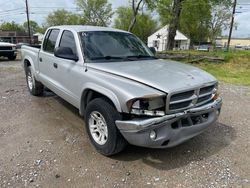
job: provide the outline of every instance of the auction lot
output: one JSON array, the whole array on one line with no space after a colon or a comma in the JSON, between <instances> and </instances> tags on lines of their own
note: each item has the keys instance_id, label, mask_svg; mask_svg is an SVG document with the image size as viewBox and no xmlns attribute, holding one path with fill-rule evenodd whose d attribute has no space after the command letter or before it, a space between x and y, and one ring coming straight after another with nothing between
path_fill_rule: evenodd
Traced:
<instances>
[{"instance_id":1,"label":"auction lot","mask_svg":"<svg viewBox=\"0 0 250 188\"><path fill-rule=\"evenodd\" d=\"M0 187L120 187L236 187L250 187L250 88L226 84L220 84L220 92L224 102L220 118L217 123L202 134L181 145L174 148L161 150L157 149L148 149L130 146L123 152L111 158L105 157L97 153L88 140L83 119L78 114L78 110L52 93L47 91L42 97L34 97L29 94L26 85L24 73L20 61L14 61L0 60Z\"/></svg>"}]
</instances>

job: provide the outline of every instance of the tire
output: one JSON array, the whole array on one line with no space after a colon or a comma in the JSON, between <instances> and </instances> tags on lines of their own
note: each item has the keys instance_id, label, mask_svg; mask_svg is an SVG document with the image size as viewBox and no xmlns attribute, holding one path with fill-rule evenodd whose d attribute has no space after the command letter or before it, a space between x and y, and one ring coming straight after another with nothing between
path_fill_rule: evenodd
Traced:
<instances>
[{"instance_id":1,"label":"tire","mask_svg":"<svg viewBox=\"0 0 250 188\"><path fill-rule=\"evenodd\" d=\"M9 55L8 60L15 60L16 58L16 56L10 56Z\"/></svg>"},{"instance_id":2,"label":"tire","mask_svg":"<svg viewBox=\"0 0 250 188\"><path fill-rule=\"evenodd\" d=\"M117 111L108 101L103 98L97 98L92 101L87 105L85 119L86 117L86 127L88 135L92 143L98 152L106 156L110 156L118 153L125 149L127 142L123 137L117 128L115 122L116 120L121 119L121 116ZM101 137L104 139L100 139L101 131L103 136ZM99 124L99 129L98 127ZM98 133L99 130L99 135Z\"/></svg>"},{"instance_id":3,"label":"tire","mask_svg":"<svg viewBox=\"0 0 250 188\"><path fill-rule=\"evenodd\" d=\"M31 68L29 65L26 69L26 80L28 89L31 94L35 96L39 96L43 94L44 87L42 83L38 82L35 78L31 70Z\"/></svg>"}]
</instances>

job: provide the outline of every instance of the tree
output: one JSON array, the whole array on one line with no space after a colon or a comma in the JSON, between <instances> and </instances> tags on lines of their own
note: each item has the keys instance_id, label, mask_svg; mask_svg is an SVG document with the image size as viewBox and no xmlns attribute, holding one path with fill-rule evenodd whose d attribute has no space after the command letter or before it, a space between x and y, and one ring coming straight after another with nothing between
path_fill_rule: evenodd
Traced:
<instances>
[{"instance_id":1,"label":"tree","mask_svg":"<svg viewBox=\"0 0 250 188\"><path fill-rule=\"evenodd\" d=\"M183 2L182 6L182 10L180 18L180 30L184 33L191 39L191 43L199 43L207 41L209 37L209 23L211 19L211 5L208 0L198 0L200 1L194 0L187 0Z\"/></svg>"},{"instance_id":2,"label":"tree","mask_svg":"<svg viewBox=\"0 0 250 188\"><path fill-rule=\"evenodd\" d=\"M22 26L18 24L13 21L11 22L4 22L0 25L0 29L2 30L17 31L24 31L23 27Z\"/></svg>"},{"instance_id":3,"label":"tree","mask_svg":"<svg viewBox=\"0 0 250 188\"><path fill-rule=\"evenodd\" d=\"M47 16L45 26L48 27L56 25L76 25L83 24L85 23L83 19L78 15L71 12L67 11L63 9L59 10L57 10L51 13Z\"/></svg>"},{"instance_id":4,"label":"tree","mask_svg":"<svg viewBox=\"0 0 250 188\"><path fill-rule=\"evenodd\" d=\"M161 21L169 25L168 31L168 35L167 46L166 45L167 50L173 50L175 42L175 40L176 32L179 27L180 17L182 9L182 2L186 0L159 0L157 5L157 9L160 16Z\"/></svg>"},{"instance_id":5,"label":"tree","mask_svg":"<svg viewBox=\"0 0 250 188\"><path fill-rule=\"evenodd\" d=\"M132 15L128 29L128 30L130 33L133 29L135 25L137 20L137 16L141 8L142 10L145 4L146 4L148 8L153 9L158 0L133 0L129 3L131 3L132 13L133 13Z\"/></svg>"},{"instance_id":6,"label":"tree","mask_svg":"<svg viewBox=\"0 0 250 188\"><path fill-rule=\"evenodd\" d=\"M212 3L212 14L211 19L209 22L209 37L212 43L214 44L217 37L221 35L223 29L226 30L230 25L231 16L230 7L232 6L231 2L226 2L228 3L223 2L221 2L216 3Z\"/></svg>"},{"instance_id":7,"label":"tree","mask_svg":"<svg viewBox=\"0 0 250 188\"><path fill-rule=\"evenodd\" d=\"M171 17L169 25L168 34L167 46L167 50L173 50L173 49L175 45L175 40L176 32L179 27L180 17L182 6L182 2L185 0L174 0L172 9L171 13Z\"/></svg>"},{"instance_id":8,"label":"tree","mask_svg":"<svg viewBox=\"0 0 250 188\"><path fill-rule=\"evenodd\" d=\"M41 29L38 24L34 21L31 20L29 21L30 25L31 34L33 34L37 32L41 31ZM26 22L23 23L23 27L26 33L27 31L28 33L28 23Z\"/></svg>"},{"instance_id":9,"label":"tree","mask_svg":"<svg viewBox=\"0 0 250 188\"><path fill-rule=\"evenodd\" d=\"M82 16L83 20L85 20L87 25L102 26L107 26L111 23L111 19L113 15L112 6L107 0L76 0L76 4L82 12Z\"/></svg>"},{"instance_id":10,"label":"tree","mask_svg":"<svg viewBox=\"0 0 250 188\"><path fill-rule=\"evenodd\" d=\"M207 41L209 38L213 43L216 38L226 26L229 15L228 10L232 3L231 0L177 0L158 0L157 4L156 9L159 14L161 23L164 25L169 24L169 31L168 42L167 49L171 50L173 46L174 42L174 37L176 34L175 29L178 29L188 36L191 40L191 43L198 43Z\"/></svg>"},{"instance_id":11,"label":"tree","mask_svg":"<svg viewBox=\"0 0 250 188\"><path fill-rule=\"evenodd\" d=\"M148 36L155 32L157 28L157 22L154 20L152 18L149 14L145 14L139 13L137 15L137 20L136 25L134 25L132 32L137 36L143 41L146 43ZM130 7L119 7L116 12L117 16L115 20L114 21L114 27L120 29L124 30L128 30L129 26L130 26L131 20L133 17L133 12Z\"/></svg>"},{"instance_id":12,"label":"tree","mask_svg":"<svg viewBox=\"0 0 250 188\"><path fill-rule=\"evenodd\" d=\"M129 32L131 32L136 22L137 17L139 10L141 4L143 4L143 0L137 0L139 1L135 0L132 0L132 10L133 14L131 15L133 15L129 26L128 29Z\"/></svg>"}]
</instances>

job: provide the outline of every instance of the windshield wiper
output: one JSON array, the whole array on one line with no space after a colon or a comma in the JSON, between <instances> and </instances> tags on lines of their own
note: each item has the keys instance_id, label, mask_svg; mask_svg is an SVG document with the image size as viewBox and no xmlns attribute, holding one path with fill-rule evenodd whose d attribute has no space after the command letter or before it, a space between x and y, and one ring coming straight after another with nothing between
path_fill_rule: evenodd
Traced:
<instances>
[{"instance_id":1,"label":"windshield wiper","mask_svg":"<svg viewBox=\"0 0 250 188\"><path fill-rule=\"evenodd\" d=\"M131 56L127 56L126 58L139 58L137 59L143 58L147 58L158 59L156 57L148 55L135 55Z\"/></svg>"},{"instance_id":2,"label":"windshield wiper","mask_svg":"<svg viewBox=\"0 0 250 188\"><path fill-rule=\"evenodd\" d=\"M101 56L99 57L94 57L89 59L92 60L104 60L102 59L106 60L119 59L125 59L123 57L115 56Z\"/></svg>"},{"instance_id":3,"label":"windshield wiper","mask_svg":"<svg viewBox=\"0 0 250 188\"><path fill-rule=\"evenodd\" d=\"M131 56L124 56L126 57L118 56L105 56L93 57L89 59L92 60L116 60L131 61L135 61L135 57L136 59L147 58L157 59L156 57L147 55L135 55Z\"/></svg>"}]
</instances>

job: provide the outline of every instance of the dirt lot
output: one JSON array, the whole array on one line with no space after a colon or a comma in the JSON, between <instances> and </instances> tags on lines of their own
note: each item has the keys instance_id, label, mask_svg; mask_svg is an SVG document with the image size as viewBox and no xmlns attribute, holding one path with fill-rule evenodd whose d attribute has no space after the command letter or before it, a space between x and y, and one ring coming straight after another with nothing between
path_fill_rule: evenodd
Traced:
<instances>
[{"instance_id":1,"label":"dirt lot","mask_svg":"<svg viewBox=\"0 0 250 188\"><path fill-rule=\"evenodd\" d=\"M122 153L111 158L105 157L97 153L90 144L85 131L84 122L78 114L77 109L53 94L48 92L42 97L33 97L27 92L24 74L19 61L0 61L0 187L118 187L238 187L250 187L250 88L231 85L221 85L221 94L224 99L224 104L219 121L202 134L191 140L175 148L162 150L148 149L130 146Z\"/></svg>"}]
</instances>

